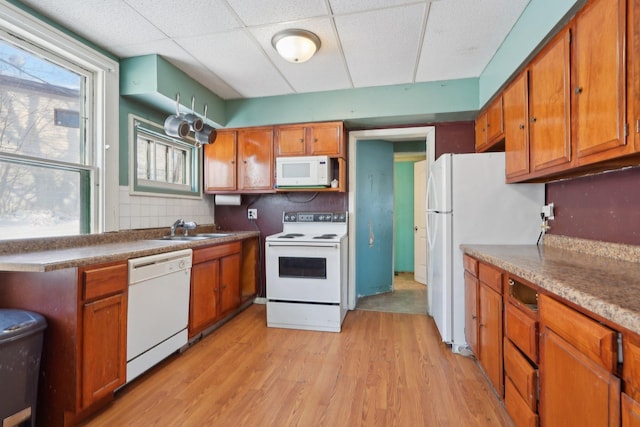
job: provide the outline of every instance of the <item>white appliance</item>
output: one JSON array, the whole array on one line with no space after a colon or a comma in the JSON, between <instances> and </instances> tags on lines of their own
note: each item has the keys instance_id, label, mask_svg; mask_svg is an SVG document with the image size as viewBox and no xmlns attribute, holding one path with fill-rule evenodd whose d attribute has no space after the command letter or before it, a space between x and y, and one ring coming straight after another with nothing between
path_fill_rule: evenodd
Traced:
<instances>
[{"instance_id":1,"label":"white appliance","mask_svg":"<svg viewBox=\"0 0 640 427\"><path fill-rule=\"evenodd\" d=\"M306 187L329 186L331 178L330 169L330 161L328 156L300 156L296 157L276 157L276 187L294 187L299 186Z\"/></svg>"},{"instance_id":2,"label":"white appliance","mask_svg":"<svg viewBox=\"0 0 640 427\"><path fill-rule=\"evenodd\" d=\"M464 332L465 314L463 255L460 244L535 244L541 231L541 209L545 201L545 184L505 184L505 153L482 153L477 154L443 154L431 165L427 188L427 238L429 249L428 282L428 301L429 313L434 319L443 341L450 344L455 353L466 352L467 346Z\"/></svg>"},{"instance_id":3,"label":"white appliance","mask_svg":"<svg viewBox=\"0 0 640 427\"><path fill-rule=\"evenodd\" d=\"M348 263L347 212L332 213L286 212L283 215L283 232L266 237L266 274L267 326L283 328L339 332L347 311L347 285Z\"/></svg>"},{"instance_id":4,"label":"white appliance","mask_svg":"<svg viewBox=\"0 0 640 427\"><path fill-rule=\"evenodd\" d=\"M129 382L188 343L188 321L190 286L190 277L192 262L192 249L171 252L132 259L128 261L129 273L127 332L127 364L126 381Z\"/></svg>"}]
</instances>

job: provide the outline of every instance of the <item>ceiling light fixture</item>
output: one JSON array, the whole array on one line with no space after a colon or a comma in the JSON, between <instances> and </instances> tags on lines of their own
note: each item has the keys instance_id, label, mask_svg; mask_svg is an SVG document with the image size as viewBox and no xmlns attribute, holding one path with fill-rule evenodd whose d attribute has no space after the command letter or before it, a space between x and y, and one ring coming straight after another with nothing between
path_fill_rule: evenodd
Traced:
<instances>
[{"instance_id":1,"label":"ceiling light fixture","mask_svg":"<svg viewBox=\"0 0 640 427\"><path fill-rule=\"evenodd\" d=\"M321 43L317 35L309 31L300 29L289 29L278 32L272 37L272 45L280 55L286 60L293 63L301 63L308 60L320 49Z\"/></svg>"}]
</instances>

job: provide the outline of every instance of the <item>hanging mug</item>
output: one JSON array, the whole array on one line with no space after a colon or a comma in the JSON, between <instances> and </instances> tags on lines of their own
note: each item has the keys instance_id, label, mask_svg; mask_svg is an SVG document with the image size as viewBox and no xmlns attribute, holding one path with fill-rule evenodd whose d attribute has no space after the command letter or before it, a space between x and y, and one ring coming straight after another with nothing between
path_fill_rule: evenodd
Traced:
<instances>
[{"instance_id":1,"label":"hanging mug","mask_svg":"<svg viewBox=\"0 0 640 427\"><path fill-rule=\"evenodd\" d=\"M180 116L172 115L167 117L164 123L164 130L167 135L178 138L182 138L186 137L189 133L190 127L189 123Z\"/></svg>"},{"instance_id":2,"label":"hanging mug","mask_svg":"<svg viewBox=\"0 0 640 427\"><path fill-rule=\"evenodd\" d=\"M213 144L217 136L217 132L215 128L205 124L201 131L195 133L196 141L202 144Z\"/></svg>"}]
</instances>

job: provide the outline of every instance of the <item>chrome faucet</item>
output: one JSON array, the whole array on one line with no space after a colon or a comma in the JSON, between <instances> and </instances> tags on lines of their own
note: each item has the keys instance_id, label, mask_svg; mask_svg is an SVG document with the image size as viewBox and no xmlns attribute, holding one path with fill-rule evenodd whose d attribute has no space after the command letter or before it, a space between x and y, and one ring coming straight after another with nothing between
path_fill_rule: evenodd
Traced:
<instances>
[{"instance_id":1,"label":"chrome faucet","mask_svg":"<svg viewBox=\"0 0 640 427\"><path fill-rule=\"evenodd\" d=\"M178 227L180 227L184 226L184 222L182 219L178 219L171 225L170 230L170 236L175 236L175 232Z\"/></svg>"},{"instance_id":2,"label":"chrome faucet","mask_svg":"<svg viewBox=\"0 0 640 427\"><path fill-rule=\"evenodd\" d=\"M181 225L184 230L184 235L187 236L189 230L196 230L194 229L198 226L197 225L194 221L189 221L191 222L183 222Z\"/></svg>"}]
</instances>

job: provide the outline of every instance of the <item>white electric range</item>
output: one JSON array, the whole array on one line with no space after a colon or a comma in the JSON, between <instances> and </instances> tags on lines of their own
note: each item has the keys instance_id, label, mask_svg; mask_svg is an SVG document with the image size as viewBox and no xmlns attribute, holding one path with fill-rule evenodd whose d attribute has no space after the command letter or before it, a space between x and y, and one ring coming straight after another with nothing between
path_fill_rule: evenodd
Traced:
<instances>
[{"instance_id":1,"label":"white electric range","mask_svg":"<svg viewBox=\"0 0 640 427\"><path fill-rule=\"evenodd\" d=\"M348 241L348 214L344 212L283 212L283 232L266 237L266 274L267 326L283 328L339 332L347 311Z\"/></svg>"}]
</instances>

